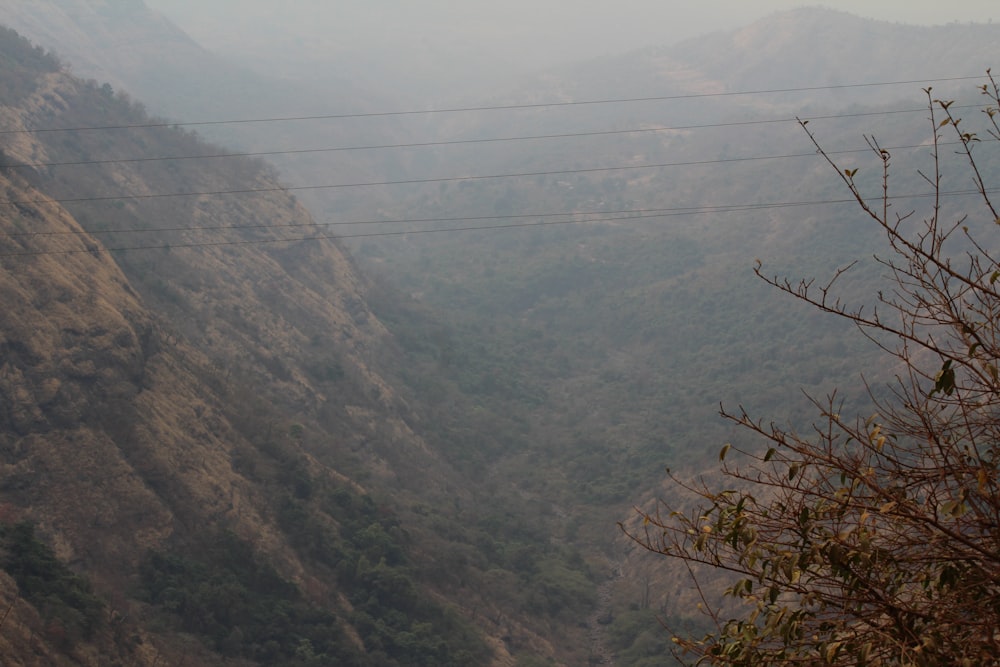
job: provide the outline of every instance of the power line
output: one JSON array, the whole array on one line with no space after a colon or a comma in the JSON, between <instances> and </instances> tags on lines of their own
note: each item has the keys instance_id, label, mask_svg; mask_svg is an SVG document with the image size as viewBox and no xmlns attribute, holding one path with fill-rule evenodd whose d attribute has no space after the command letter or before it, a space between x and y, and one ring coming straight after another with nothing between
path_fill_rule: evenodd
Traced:
<instances>
[{"instance_id":1,"label":"power line","mask_svg":"<svg viewBox=\"0 0 1000 667\"><path fill-rule=\"evenodd\" d=\"M478 181L509 178L549 176L693 166L808 157L815 157L818 153L812 152L686 161L633 165L623 165L564 170L551 170L527 172L514 172L495 174L454 176L430 178L317 185L285 186L171 193L127 194L84 197L48 198L17 200L0 200L0 205L20 205L54 203L91 203L105 201L142 200L183 197L238 195L301 191L439 183L465 181ZM867 151L871 149L856 149L858 150L830 152L836 154ZM914 148L925 148L921 144L893 149Z\"/></svg>"},{"instance_id":2,"label":"power line","mask_svg":"<svg viewBox=\"0 0 1000 667\"><path fill-rule=\"evenodd\" d=\"M17 205L46 203L50 201L58 203L74 203L202 196L216 196L347 188L423 184L462 181L473 181L520 177L530 177L645 169L701 165L743 161L812 156L816 153L804 153L779 156L767 156L652 164L619 166L565 170L554 170L530 172L514 172L498 174L461 176L335 184L300 186L276 186L272 187L172 193L153 193L149 194L47 199L0 200L0 204Z\"/></svg>"},{"instance_id":3,"label":"power line","mask_svg":"<svg viewBox=\"0 0 1000 667\"><path fill-rule=\"evenodd\" d=\"M47 199L0 200L0 204L15 205L25 204L94 202L177 197L233 195L288 191L435 183L646 169L799 158L817 155L812 152L636 165L625 165L566 170L555 170L339 184L257 188L212 191ZM6 165L7 167L79 165L166 160L238 157L353 150L431 146L594 136L792 122L797 118L780 118L694 125L538 135L367 146L205 155L175 156ZM625 219L749 209L743 205L734 209L696 207L679 212L673 209L639 209L599 212L568 212L513 216L490 216L358 221L317 223L313 221L283 225L240 225L193 227L172 227L125 230L97 230L88 233L141 233L208 230L374 224L400 224L424 222L454 222L462 220L493 220L563 216L626 215ZM611 99L545 104L517 105L406 112L383 112L363 115L393 115L498 109L509 109L674 99L847 88L920 83L916 80L768 90L655 97ZM359 237L532 226L543 224L566 224L580 220L554 221L412 231L384 232L295 239L275 239L261 242L291 241L312 238L352 238ZM904 109L810 116L810 120L895 114L927 111L923 108ZM321 117L298 117L283 119L266 119L135 125L126 127L147 127L248 122L271 122ZM52 235L81 232L23 232L8 236ZM77 129L120 129L126 126L100 128L50 128L36 131L51 131ZM821 204L826 202L803 202L764 206L770 208L793 205ZM837 154L868 152L866 148L831 152ZM977 77L953 77L934 81L951 81L982 78ZM165 246L136 246L111 250L161 248ZM890 147L892 151L924 147L923 145ZM210 245L246 242L213 242Z\"/></svg>"},{"instance_id":4,"label":"power line","mask_svg":"<svg viewBox=\"0 0 1000 667\"><path fill-rule=\"evenodd\" d=\"M197 231L218 231L292 228L422 223L539 218L562 216L606 215L625 214L644 214L682 210L695 207L686 207L682 209L674 208L596 210L520 214L390 219L377 219L325 222L316 221L275 224L234 225L187 226L155 228L47 231L16 232L3 234L10 238L44 236L75 236L106 234L153 233Z\"/></svg>"},{"instance_id":5,"label":"power line","mask_svg":"<svg viewBox=\"0 0 1000 667\"><path fill-rule=\"evenodd\" d=\"M262 157L285 155L310 154L351 151L412 148L554 139L647 133L788 123L798 122L795 116L782 118L642 128L503 137L449 140L373 145L263 151L142 157L130 158L52 162L18 163L2 165L9 168L38 168L149 162L181 160ZM823 120L914 113L927 111L926 107L920 108L820 115L800 116L804 120ZM955 109L978 108L978 104L951 107Z\"/></svg>"},{"instance_id":6,"label":"power line","mask_svg":"<svg viewBox=\"0 0 1000 667\"><path fill-rule=\"evenodd\" d=\"M547 221L410 230L401 230L328 235L316 235L270 239L246 239L242 240L177 243L54 251L48 250L0 253L0 258L81 254L85 253L137 251L142 250L170 250L184 248L255 245L318 240L340 240L356 238L384 237L470 231L483 231L572 224L629 221L718 213L725 213L840 204L852 204L857 201L852 198L782 202L766 204L740 204L648 209L648 214L620 216L579 220L551 220ZM889 200L940 197L974 196L982 194L977 190L956 190L936 194L931 192L892 196ZM508 216L485 216L483 217L426 219L434 222L453 220L504 219ZM580 214L567 212L542 214L548 216ZM314 223L318 227L337 223ZM996 193L999 189L988 189L987 193Z\"/></svg>"},{"instance_id":7,"label":"power line","mask_svg":"<svg viewBox=\"0 0 1000 667\"><path fill-rule=\"evenodd\" d=\"M266 229L324 226L345 226L383 224L401 224L408 223L521 218L578 215L593 215L655 212L675 209L621 209L600 211L575 211L556 213L541 213L514 215L473 216L395 219L391 220L375 219L319 223L315 221L277 224L186 226L164 227L151 227L140 229L128 228L92 230L42 231L13 232L5 235L9 237L34 236L154 233L189 231L210 231ZM814 152L781 156L763 156L755 158L734 158L718 160L718 162L727 162L735 160L780 159L787 157L802 157L819 155ZM870 147L837 151L828 151L829 155L839 155L870 152ZM902 146L893 146L884 148L891 151L926 148L921 144ZM957 145L962 142L940 142L938 146Z\"/></svg>"},{"instance_id":8,"label":"power line","mask_svg":"<svg viewBox=\"0 0 1000 667\"><path fill-rule=\"evenodd\" d=\"M744 210L839 203L846 203L854 200L845 199L813 202L787 202L768 205L724 205L716 207L693 207L670 210L665 208L663 212L629 217L625 216L582 220L557 220L491 225L483 225L415 230L398 230L383 232L367 232L354 234L316 235L274 239L251 239L231 241L218 241L132 246L99 249L109 252L144 250L168 250L178 248L208 247L281 243L315 240L336 240L354 238L379 237L481 230L491 230L556 225L606 222L680 216L717 212L732 212ZM34 251L7 253L0 253L0 258L10 257L81 254L94 252L91 248L59 251ZM323 222L315 225L322 226ZM439 221L434 219L427 221Z\"/></svg>"},{"instance_id":9,"label":"power line","mask_svg":"<svg viewBox=\"0 0 1000 667\"><path fill-rule=\"evenodd\" d=\"M983 79L983 75L944 77L940 78L799 87L708 93L689 93L672 95L556 102L460 107L437 109L367 112L242 119L229 119L205 121L159 122L97 126L83 126L64 128L43 128L12 130L0 130L0 135L11 134L28 134L48 132L71 132L176 127L208 126L215 125L261 123L419 115L489 111L518 110L528 109L661 101L801 92L949 82Z\"/></svg>"},{"instance_id":10,"label":"power line","mask_svg":"<svg viewBox=\"0 0 1000 667\"><path fill-rule=\"evenodd\" d=\"M519 214L442 217L353 220L349 221L319 222L315 221L277 224L191 226L134 229L113 229L15 232L3 234L9 238L45 236L82 236L108 234L185 232L190 231L221 231L267 229L287 229L291 228L374 225L393 225L418 223L525 219L556 217L583 216L620 215L622 219L628 219L704 209L704 206L640 209L618 209L586 211L582 210L573 211ZM724 210L728 206L710 206L706 208ZM609 221L620 218L607 218L599 221ZM587 222L593 220L579 220L575 222Z\"/></svg>"}]
</instances>

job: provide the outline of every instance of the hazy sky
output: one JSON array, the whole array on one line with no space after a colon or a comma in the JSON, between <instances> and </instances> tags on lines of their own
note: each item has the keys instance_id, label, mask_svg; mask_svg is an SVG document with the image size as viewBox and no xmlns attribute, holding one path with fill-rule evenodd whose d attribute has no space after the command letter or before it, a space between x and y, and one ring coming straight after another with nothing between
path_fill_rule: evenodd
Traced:
<instances>
[{"instance_id":1,"label":"hazy sky","mask_svg":"<svg viewBox=\"0 0 1000 667\"><path fill-rule=\"evenodd\" d=\"M775 12L819 4L790 0L505 0L145 0L148 5L164 13L205 46L246 61L257 68L286 76L304 63L333 62L330 74L341 76L351 68L369 71L373 80L420 87L432 72L447 77L445 70L455 70L453 85L481 73L483 79L654 45L666 45L713 31L734 29ZM843 0L825 5L866 17L905 23L936 24L1000 19L997 0Z\"/></svg>"},{"instance_id":2,"label":"hazy sky","mask_svg":"<svg viewBox=\"0 0 1000 667\"><path fill-rule=\"evenodd\" d=\"M410 40L417 42L426 30L451 32L456 37L477 37L486 50L502 46L514 36L531 37L537 49L543 40L562 48L568 56L668 42L720 29L734 28L769 14L806 5L821 4L871 18L912 23L984 22L999 17L996 0L844 0L833 3L812 3L796 0L617 0L402 0L169 0L146 0L147 4L170 16L202 40L214 31L225 32L230 25L255 26L265 35L267 30L293 26L304 32L342 35L354 33L353 43L367 38L378 42L378 35L369 32L380 25L387 29L407 27Z\"/></svg>"}]
</instances>

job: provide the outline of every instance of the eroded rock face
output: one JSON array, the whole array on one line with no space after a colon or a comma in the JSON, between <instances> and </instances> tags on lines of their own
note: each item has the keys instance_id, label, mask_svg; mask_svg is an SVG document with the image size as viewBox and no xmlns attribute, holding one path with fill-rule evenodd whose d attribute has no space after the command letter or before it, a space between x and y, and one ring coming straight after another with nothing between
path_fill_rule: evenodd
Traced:
<instances>
[{"instance_id":1,"label":"eroded rock face","mask_svg":"<svg viewBox=\"0 0 1000 667\"><path fill-rule=\"evenodd\" d=\"M0 512L3 522L29 520L62 560L88 576L103 594L120 597L123 609L140 603L128 599L150 550L176 549L223 531L252 546L255 556L345 619L336 579L303 562L277 517L291 465L304 480L331 479L360 493L361 487L336 470L337 453L363 441L368 448L356 456L379 457L379 475L392 480L394 462L434 457L406 425L403 405L369 361L387 333L365 304L364 283L340 248L329 239L283 240L291 228L300 238L315 235L311 219L261 163L244 162L231 169L137 170L121 164L78 172L42 167L0 170ZM133 105L59 71L39 73L17 106L0 106L0 128L16 132L4 146L4 159L14 163L86 160L89 152L125 156L166 147L79 136L68 142L18 130L44 126L83 126L139 112ZM272 194L241 202L198 198L146 206L133 199L103 201L105 194L233 189L257 187ZM158 226L198 228L166 239L132 233ZM170 141L181 141L180 153L209 150L191 135L171 130ZM159 654L127 647L128 662L154 665ZM47 645L52 660L43 664L59 665L60 648ZM113 250L139 245L153 246L140 252ZM180 640L161 633L167 648ZM141 623L129 632L148 633ZM90 193L99 203L80 202Z\"/></svg>"},{"instance_id":2,"label":"eroded rock face","mask_svg":"<svg viewBox=\"0 0 1000 667\"><path fill-rule=\"evenodd\" d=\"M0 415L4 427L20 435L87 422L96 402L127 398L137 395L143 377L148 349L152 347L152 322L133 295L120 288L127 282L108 255L86 253L60 254L80 249L87 235L64 210L38 196L30 203L0 208L0 226L5 234L0 241L0 299L6 316L0 322L0 391L5 409ZM27 238L54 238L48 249L26 253ZM15 188L9 180L1 180L7 198L21 197L36 191Z\"/></svg>"},{"instance_id":3,"label":"eroded rock face","mask_svg":"<svg viewBox=\"0 0 1000 667\"><path fill-rule=\"evenodd\" d=\"M282 186L268 166L251 160L233 161L218 169L212 160L134 164L138 155L201 155L222 151L172 127L152 133L34 133L30 128L130 125L149 121L135 104L105 88L50 69L36 73L16 105L0 106L3 158L24 168L0 169L0 521L29 519L62 560L88 576L103 593L119 597L141 636L151 636L166 653L128 648L126 664L222 664L209 645L189 652L191 640L143 625L151 610L133 594L150 551L186 554L223 534L232 535L305 597L333 614L363 652L359 629L351 626L352 601L333 567L342 535L340 509L322 506L331 489L360 496L376 485L402 505L414 496L458 507L465 492L458 473L410 428L417 421L384 372L390 334L368 307L365 282L345 253ZM160 197L158 192L253 192L254 197ZM0 614L11 587L0 576Z\"/></svg>"},{"instance_id":4,"label":"eroded rock face","mask_svg":"<svg viewBox=\"0 0 1000 667\"><path fill-rule=\"evenodd\" d=\"M269 500L252 481L233 469L233 450L251 447L227 417L226 398L210 381L220 373L216 364L174 333L166 333L158 315L148 309L112 256L65 209L22 180L0 175L2 197L24 204L0 208L0 410L0 505L7 520L31 520L62 559L85 571L104 593L127 592L139 565L151 549L161 549L175 534L193 534L207 526L221 526L253 541L262 555L280 564L284 575L296 581L304 571L269 515ZM60 664L56 649L50 664ZM141 651L132 656L142 665Z\"/></svg>"}]
</instances>

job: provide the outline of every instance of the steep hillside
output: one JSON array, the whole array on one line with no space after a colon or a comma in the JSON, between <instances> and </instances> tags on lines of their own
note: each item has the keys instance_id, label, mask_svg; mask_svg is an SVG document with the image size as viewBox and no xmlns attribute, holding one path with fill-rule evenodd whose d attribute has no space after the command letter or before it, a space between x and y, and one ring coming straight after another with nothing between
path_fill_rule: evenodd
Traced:
<instances>
[{"instance_id":1,"label":"steep hillside","mask_svg":"<svg viewBox=\"0 0 1000 667\"><path fill-rule=\"evenodd\" d=\"M229 374L250 373L247 381L271 387L282 408L306 413L318 411L326 401L318 382L345 377L342 389L361 405L391 408L398 399L365 359L387 333L364 305L364 284L337 245L322 237L321 231L261 162L231 161L222 170L210 161L156 161L149 163L113 162L135 156L140 150L198 155L218 151L189 135L163 127L145 131L32 133L32 127L82 127L97 123L126 124L146 120L130 101L56 71L39 77L36 89L17 106L5 109L8 144L5 150L8 161L22 165L11 169L61 203L105 247L109 247L135 287L170 320L177 332L204 350ZM29 236L20 239L29 253L35 243L49 237ZM30 197L9 199L8 208L35 203ZM182 193L243 191L228 197ZM95 165L87 159L100 154L103 164Z\"/></svg>"},{"instance_id":2,"label":"steep hillside","mask_svg":"<svg viewBox=\"0 0 1000 667\"><path fill-rule=\"evenodd\" d=\"M578 663L582 633L573 620L590 610L592 585L585 562L556 544L540 560L516 553L528 543L545 550L547 525L528 516L517 497L477 489L417 431L425 421L385 373L401 362L391 336L367 305L368 286L342 251L259 161L133 161L141 155L200 155L220 152L189 134L167 127L55 132L46 129L145 125L152 121L129 99L60 71L57 61L5 29L0 34L5 96L0 107L3 159L0 205L1 404L2 516L4 626L5 664L106 664L111 655L128 664L414 664L513 664L517 657L546 656Z\"/></svg>"},{"instance_id":3,"label":"steep hillside","mask_svg":"<svg viewBox=\"0 0 1000 667\"><path fill-rule=\"evenodd\" d=\"M163 16L149 9L142 0L3 0L0 5L6 25L47 48L58 47L60 55L66 58L76 76L108 83L116 89L126 90L165 115L190 119L191 113L198 113L201 120L216 117L227 118L240 109L251 109L272 115L291 108L289 101L309 92L309 88L260 75L250 69L228 61L203 48ZM357 111L380 101L373 91L362 91L341 80L330 80L328 92L313 91L313 97L333 106L329 112Z\"/></svg>"},{"instance_id":4,"label":"steep hillside","mask_svg":"<svg viewBox=\"0 0 1000 667\"><path fill-rule=\"evenodd\" d=\"M306 106L313 115L356 113L385 108L391 98L352 85L335 77L327 77L322 84L294 82L264 75L205 50L163 16L149 9L141 0L0 0L0 14L5 24L42 47L55 51L77 77L110 85L111 89L148 105L156 114L173 120L208 122L198 127L200 134L225 145L228 151L268 151L300 149L293 159L273 154L270 160L299 183L317 184L317 172L330 182L371 176L385 168L379 154L354 153L345 161L309 149L399 142L399 132L377 119L361 119L350 124L325 122L322 118L261 125L256 123L219 124L212 122L239 119L296 117Z\"/></svg>"},{"instance_id":5,"label":"steep hillside","mask_svg":"<svg viewBox=\"0 0 1000 667\"><path fill-rule=\"evenodd\" d=\"M233 396L207 358L194 350L149 311L100 241L86 234L66 210L20 180L3 178L3 366L2 403L3 487L5 568L16 581L21 600L8 597L16 613L5 621L15 632L6 634L5 664L21 664L38 646L51 662L25 664L105 664L115 654L144 665L187 657L194 664L218 664L205 647L185 643L161 629L152 635L144 626L153 616L173 609L197 624L207 620L194 591L168 606L151 577L164 569L163 558L176 571L184 561L216 567L215 578L227 576L247 600L211 600L232 607L231 613L252 613L252 596L288 604L288 629L280 641L314 640L304 619L323 610L331 638L315 650L351 664L364 664L364 650L348 639L345 617L350 608L337 582L319 579L290 544L290 526L281 524L281 499L262 491L292 474L320 492L358 494L360 489L326 467L319 467L286 436L252 442L234 425ZM97 596L96 612L81 605L89 599L57 588L66 577L49 579L43 546L34 546L22 531L33 523L60 560L87 575ZM221 645L222 631L205 626L206 645L228 655L290 657L293 646L261 647L240 642ZM211 561L210 544L228 559L247 558L257 572L252 580L237 562ZM249 631L265 621L257 617L240 622ZM260 577L271 576L271 589L261 590ZM187 585L202 585L191 572ZM331 537L344 531L329 527Z\"/></svg>"},{"instance_id":6,"label":"steep hillside","mask_svg":"<svg viewBox=\"0 0 1000 667\"><path fill-rule=\"evenodd\" d=\"M924 84L811 88L981 74L999 45L996 26L910 27L867 21L822 9L779 14L740 31L564 69L469 106L653 97L648 101L427 116L418 127L417 146L382 151L382 161L359 166L377 178L354 175L353 151L338 151L322 184L432 180L377 188L339 187L301 192L310 207L333 222L380 219L367 227L339 227L373 284L360 279L341 251L313 222L286 193L250 193L275 186L274 176L260 163L204 160L103 163L108 160L215 152L175 130L7 134L8 161L32 163L13 172L58 201L115 261L143 304L165 322L162 337L202 354L205 386L219 393L220 412L236 433L235 471L263 486L260 515L277 517L288 553L302 564L300 580L331 568L351 605L361 598L340 557L314 535L316 525L344 524L344 508L363 508L384 520L364 538L345 525L340 538L352 545L354 571L368 577L371 563L403 566L408 578L451 601L492 638L500 665L552 655L567 665L618 655L617 664L660 664L666 652L653 612L687 624L696 601L675 576L617 543L615 522L630 515L630 506L660 492L664 466L695 474L715 467L720 443L739 436L717 417L719 403L808 429L808 402L797 389L822 397L838 386L849 412L865 397L859 370L874 384L894 370L878 365L851 331L775 294L751 274L757 258L774 274L826 278L840 265L860 260L839 284L848 298L870 299L882 269L870 258L882 248L792 117L801 115L846 166L878 171L861 135L874 134L893 154L893 188L918 196L927 165ZM138 111L111 90L71 82L53 71L31 85L9 117L13 128L130 124ZM166 607L176 578L219 561L218 551L176 566L177 550L148 565L147 599ZM935 94L956 95L959 105L977 103L979 81L934 82ZM344 632L394 646L373 624L348 613ZM359 486L379 501L374 506L341 493ZM983 147L983 164L995 170L998 158ZM442 233L478 225L513 228ZM229 635L205 641L220 652ZM294 184L320 184L306 171ZM901 212L917 205L906 199L893 201Z\"/></svg>"},{"instance_id":7,"label":"steep hillside","mask_svg":"<svg viewBox=\"0 0 1000 667\"><path fill-rule=\"evenodd\" d=\"M3 498L7 521L30 518L59 539L53 541L61 558L100 567L108 578L135 565L144 550L163 541L171 532L172 514L126 460L128 454L146 455L153 439L176 434L185 430L176 420L195 407L185 400L176 401L176 412L164 416L133 451L110 437L107 431L128 429L129 417L144 387L180 371L175 360L158 354L157 331L122 274L108 257L100 253L13 258L8 255L24 247L12 233L80 231L70 216L55 204L41 202L17 207L3 206L3 388ZM200 473L186 479L212 496L221 488L206 473L217 471L222 449L206 458ZM4 199L40 193L3 177ZM76 236L45 245L55 251L86 248ZM31 612L16 604L16 615L7 622L31 626ZM18 590L11 579L5 579L6 590ZM41 634L42 625L36 621L32 635Z\"/></svg>"}]
</instances>

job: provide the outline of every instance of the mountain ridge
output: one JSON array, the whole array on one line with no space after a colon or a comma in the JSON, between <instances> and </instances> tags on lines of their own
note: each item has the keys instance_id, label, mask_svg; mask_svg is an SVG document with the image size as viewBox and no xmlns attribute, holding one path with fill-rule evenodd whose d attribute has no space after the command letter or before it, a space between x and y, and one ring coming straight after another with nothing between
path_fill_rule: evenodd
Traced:
<instances>
[{"instance_id":1,"label":"mountain ridge","mask_svg":"<svg viewBox=\"0 0 1000 667\"><path fill-rule=\"evenodd\" d=\"M510 661L509 651L487 634L496 630L441 593L412 560L430 537L407 535L398 514L417 496L445 509L469 495L455 483L458 475L409 425L417 419L379 367L391 346L388 332L365 304L366 282L336 243L326 238L284 241L285 228L314 229L307 211L285 192L265 164L245 159L223 172L206 163L180 172L168 165L106 164L100 167L3 168L1 297L6 315L0 323L2 421L0 501L7 521L30 521L59 558L86 574L119 615L132 619L119 638L108 624L85 637L69 608L25 599L12 618L33 631L51 664L103 664L100 654L152 665L161 657L206 666L234 658L267 662L293 656L296 641L309 641L318 655L347 664L392 664L404 654L421 663ZM18 104L0 107L7 161L79 160L90 151L132 154L140 147L209 151L193 135L172 128L145 137L74 134L69 141L33 127L89 125L91 117L129 125L148 119L132 100L65 74L43 59ZM269 190L251 199L180 198L174 201L80 197L90 194L197 189L244 189L249 184ZM186 228L144 250L121 250L164 220ZM274 622L275 609L288 609L295 623L269 641L253 638ZM221 579L241 601L205 596L204 588ZM235 626L212 622L225 608L244 615ZM461 546L462 536L432 538L449 549ZM541 639L522 622L519 632L542 648ZM200 645L184 640L184 632L205 634ZM315 635L317 617L329 626L327 635ZM147 628L150 618L161 618L159 631ZM21 39L4 32L4 47Z\"/></svg>"},{"instance_id":2,"label":"mountain ridge","mask_svg":"<svg viewBox=\"0 0 1000 667\"><path fill-rule=\"evenodd\" d=\"M715 204L742 204L739 211L527 229L514 233L418 234L356 240L357 262L334 241L263 162L233 161L220 171L205 161L12 168L8 199L26 204L5 211L11 249L38 254L43 271L7 275L11 291L39 304L8 327L11 416L6 451L12 487L0 490L11 518L37 520L39 535L100 586L117 575L91 568L108 548L122 565L121 578L144 592L126 608L166 624L170 631L143 635L179 660L199 611L227 596L198 592L224 580L231 594L255 581L274 585L254 592L271 607L312 603L337 616L338 646L322 645L303 620L294 635L322 651L339 649L377 663L412 641L425 664L441 664L432 638L447 638L485 662L488 644L495 664L581 663L592 656L581 618L617 637L614 649L641 664L633 639L664 656L663 644L627 623L653 608L686 621L693 604L664 573L615 542L614 521L659 488L664 465L680 462L696 472L716 462L717 443L733 435L715 418L719 401L741 400L799 423L785 389L793 384L821 394L866 358L834 327L775 298L751 276L754 255L790 273L820 273L878 247L857 219L839 209L779 207L782 184L795 187L785 202L835 198L798 127L792 122L745 131L710 126L708 142L693 129L599 139L585 145L527 152L498 141L495 152L436 147L433 162L414 152L361 166L341 157L336 168L355 182L361 172L452 176L461 173L560 169L663 162L691 162L676 170L449 182L390 196L388 188L318 202L331 218L374 208L386 220L569 211L700 208L711 192ZM750 44L785 43L762 26L704 40L716 60L663 51L584 66L497 96L499 100L592 99L641 89L676 94L724 93L749 84L764 51L739 57ZM123 124L147 117L130 98L50 69L16 106L0 110L4 129ZM214 152L186 132L164 127L162 133L5 135L8 162L66 162ZM711 122L797 108L789 96L719 108L703 100L686 109L603 111L585 117L600 129ZM264 612L246 604L248 619L200 636L197 657L205 665L239 659L267 664L273 648L247 642ZM466 116L427 130L449 138L566 132L566 119L533 112L490 123ZM147 528L99 493L100 466L70 457L82 443L122 479L109 488L148 513ZM98 280L120 310L89 310L96 319L64 327L44 316L89 303L83 286ZM275 188L266 196L132 197L138 194ZM762 169L755 159L773 146L803 153ZM429 636L399 620L419 613L437 623ZM38 469L57 479L78 477L61 496L54 481L37 488ZM32 232L33 215L59 217L46 237ZM128 525L154 552L144 557L129 549ZM831 91L815 108L855 104L849 96ZM74 494L104 508L60 507L60 499ZM88 427L73 441L48 425ZM846 135L834 120L823 131L834 143ZM29 345L36 328L48 346L44 355ZM722 76L737 58L747 78ZM104 539L87 544L88 527L95 522ZM611 593L595 584L617 570ZM57 250L78 251L61 266ZM435 611L418 606L427 599L444 604ZM165 613L184 601L190 614ZM877 57L881 45L853 57ZM909 144L909 126L893 136ZM852 287L874 276L865 268Z\"/></svg>"}]
</instances>

